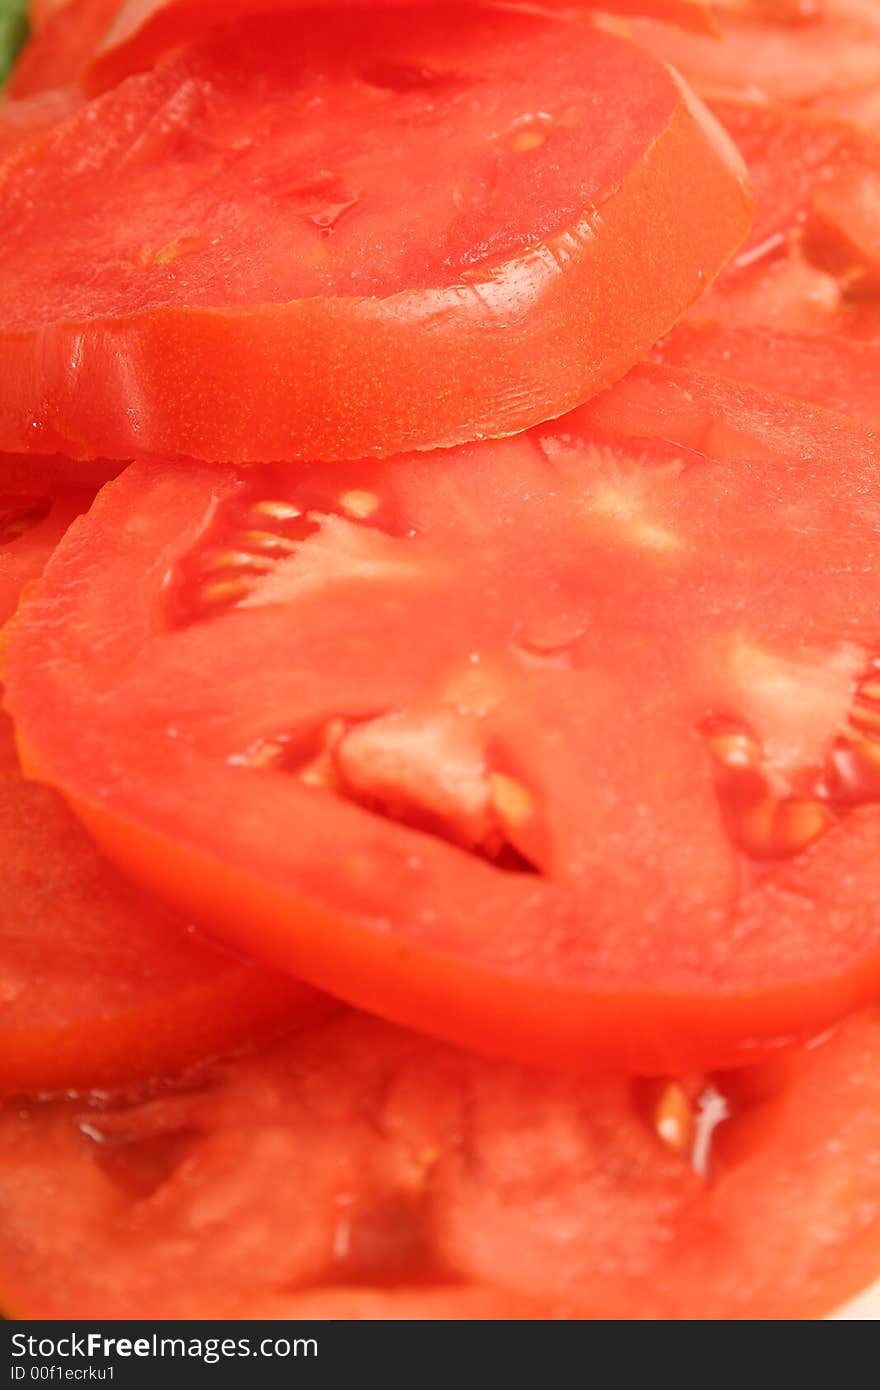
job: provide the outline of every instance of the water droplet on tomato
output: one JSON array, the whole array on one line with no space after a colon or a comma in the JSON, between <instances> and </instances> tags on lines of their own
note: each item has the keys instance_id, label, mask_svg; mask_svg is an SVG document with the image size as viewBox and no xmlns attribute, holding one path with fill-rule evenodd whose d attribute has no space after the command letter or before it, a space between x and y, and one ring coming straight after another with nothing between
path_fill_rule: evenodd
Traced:
<instances>
[{"instance_id":1,"label":"water droplet on tomato","mask_svg":"<svg viewBox=\"0 0 880 1390\"><path fill-rule=\"evenodd\" d=\"M511 645L515 654L528 666L568 669L573 665L573 650L586 632L585 624L578 619L562 614L545 617L524 627L514 638Z\"/></svg>"},{"instance_id":2,"label":"water droplet on tomato","mask_svg":"<svg viewBox=\"0 0 880 1390\"><path fill-rule=\"evenodd\" d=\"M425 92L463 84L467 79L456 73L431 69L425 66L410 65L392 60L385 60L374 64L361 74L362 80L369 85L381 90L402 95Z\"/></svg>"},{"instance_id":3,"label":"water droplet on tomato","mask_svg":"<svg viewBox=\"0 0 880 1390\"><path fill-rule=\"evenodd\" d=\"M544 145L554 123L552 115L544 110L533 113L527 113L516 118L509 128L507 138L510 148L516 153L527 153L539 149Z\"/></svg>"},{"instance_id":4,"label":"water droplet on tomato","mask_svg":"<svg viewBox=\"0 0 880 1390\"><path fill-rule=\"evenodd\" d=\"M358 204L360 198L356 193L350 196L330 198L306 212L305 217L318 231L319 235L325 239L331 235L342 217Z\"/></svg>"},{"instance_id":5,"label":"water droplet on tomato","mask_svg":"<svg viewBox=\"0 0 880 1390\"><path fill-rule=\"evenodd\" d=\"M380 506L380 499L376 494L367 490L354 489L345 492L339 499L339 505L345 515L357 520L365 520L374 514Z\"/></svg>"}]
</instances>

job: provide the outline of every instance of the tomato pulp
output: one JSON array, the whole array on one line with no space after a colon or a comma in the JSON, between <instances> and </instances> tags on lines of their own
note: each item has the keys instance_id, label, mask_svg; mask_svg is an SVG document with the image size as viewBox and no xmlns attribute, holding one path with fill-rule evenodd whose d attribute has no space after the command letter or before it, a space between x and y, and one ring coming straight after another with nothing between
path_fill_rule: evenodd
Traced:
<instances>
[{"instance_id":1,"label":"tomato pulp","mask_svg":"<svg viewBox=\"0 0 880 1390\"><path fill-rule=\"evenodd\" d=\"M87 510L98 488L118 472L118 466L109 463L75 464L62 458L0 455L0 626L15 612L23 587L38 577L54 548L76 516Z\"/></svg>"},{"instance_id":2,"label":"tomato pulp","mask_svg":"<svg viewBox=\"0 0 880 1390\"><path fill-rule=\"evenodd\" d=\"M8 719L0 715L0 852L4 906L0 928L0 1091L42 1092L121 1084L150 1077L302 1023L324 1007L318 995L288 978L221 952L125 882L107 865L63 802L46 789L25 782L18 767Z\"/></svg>"},{"instance_id":3,"label":"tomato pulp","mask_svg":"<svg viewBox=\"0 0 880 1390\"><path fill-rule=\"evenodd\" d=\"M704 373L651 366L552 427L434 457L298 470L134 465L64 541L13 633L7 659L9 702L31 773L61 788L115 859L229 940L362 1006L477 1048L561 1066L609 1065L647 1072L736 1063L791 1036L813 1033L876 993L880 980L877 584L864 558L877 547L879 436L845 416Z\"/></svg>"},{"instance_id":4,"label":"tomato pulp","mask_svg":"<svg viewBox=\"0 0 880 1390\"><path fill-rule=\"evenodd\" d=\"M785 1078L753 1073L647 1085L618 1077L591 1081L485 1061L348 1011L312 1031L248 1057L210 1067L143 1097L82 1098L72 1103L19 1102L0 1111L0 1296L10 1312L25 1318L446 1317L785 1319L822 1316L880 1272L880 1175L872 1158L880 1142L880 1022L876 1013L849 1021L836 1035L790 1059ZM176 1277L167 1279L172 1250Z\"/></svg>"},{"instance_id":5,"label":"tomato pulp","mask_svg":"<svg viewBox=\"0 0 880 1390\"><path fill-rule=\"evenodd\" d=\"M729 325L763 324L781 330L876 339L880 325L880 248L877 209L880 192L880 137L830 114L776 104L732 99L712 102L713 112L732 136L747 164L757 197L755 221L749 238L695 309L700 317L716 318Z\"/></svg>"},{"instance_id":6,"label":"tomato pulp","mask_svg":"<svg viewBox=\"0 0 880 1390\"><path fill-rule=\"evenodd\" d=\"M880 343L854 340L825 334L789 333L761 327L730 327L717 323L694 320L682 324L658 345L651 357L671 367L684 367L739 381L757 389L809 402L828 411L837 411L853 420L880 429L880 397L876 388L880 377Z\"/></svg>"},{"instance_id":7,"label":"tomato pulp","mask_svg":"<svg viewBox=\"0 0 880 1390\"><path fill-rule=\"evenodd\" d=\"M184 42L190 42L212 27L255 13L303 8L296 0L147 0L146 0L113 0L117 13L90 61L84 65L83 83L92 94L109 88L130 74L150 67L166 52ZM703 34L717 34L717 29L709 5L696 0L603 0L596 8L617 13L655 16ZM553 10L555 0L547 0L540 8ZM352 5L370 4L370 0L347 0ZM591 8L590 0L580 6L573 7ZM321 0L312 0L312 7L321 5ZM401 0L418 4L421 0Z\"/></svg>"},{"instance_id":8,"label":"tomato pulp","mask_svg":"<svg viewBox=\"0 0 880 1390\"><path fill-rule=\"evenodd\" d=\"M59 797L22 779L7 716L0 715L0 855L3 903L0 926L0 1091L41 1091L114 1084L158 1074L313 1016L321 1005L317 995L283 976L246 964L193 937L186 925L130 888L101 857ZM98 482L111 471L105 466L82 467L65 460L0 458L0 623L10 616L22 587L35 579L72 518L87 507Z\"/></svg>"},{"instance_id":9,"label":"tomato pulp","mask_svg":"<svg viewBox=\"0 0 880 1390\"><path fill-rule=\"evenodd\" d=\"M567 409L617 378L676 320L749 229L750 199L734 148L666 68L583 19L423 8L409 11L320 12L265 17L227 28L112 91L63 124L37 157L0 177L0 235L6 250L6 316L0 336L0 448L58 450L75 457L173 455L239 461L375 456L508 434Z\"/></svg>"},{"instance_id":10,"label":"tomato pulp","mask_svg":"<svg viewBox=\"0 0 880 1390\"><path fill-rule=\"evenodd\" d=\"M771 0L765 5L742 6L740 14L717 9L723 41L681 32L650 19L633 21L630 32L635 39L664 60L674 65L699 92L708 96L750 95L761 101L773 100L808 105L838 99L843 110L862 93L875 93L880 76L880 14L873 0L827 0L786 14Z\"/></svg>"},{"instance_id":11,"label":"tomato pulp","mask_svg":"<svg viewBox=\"0 0 880 1390\"><path fill-rule=\"evenodd\" d=\"M4 102L0 107L0 181L7 171L13 158L20 158L23 151L31 151L42 138L61 120L83 103L78 93L68 88L51 92L14 102Z\"/></svg>"}]
</instances>

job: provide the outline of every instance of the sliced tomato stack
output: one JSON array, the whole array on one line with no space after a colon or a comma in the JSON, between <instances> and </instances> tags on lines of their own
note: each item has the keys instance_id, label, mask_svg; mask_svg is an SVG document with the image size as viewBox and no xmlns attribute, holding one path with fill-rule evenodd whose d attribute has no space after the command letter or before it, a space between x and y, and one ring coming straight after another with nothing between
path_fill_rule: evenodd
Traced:
<instances>
[{"instance_id":1,"label":"sliced tomato stack","mask_svg":"<svg viewBox=\"0 0 880 1390\"><path fill-rule=\"evenodd\" d=\"M861 0L633 0L517 11L499 5L71 0L39 7L0 114L0 449L0 609L4 703L0 769L0 1306L14 1318L781 1319L824 1316L880 1276L880 1023L880 135L869 126L880 26Z\"/></svg>"}]
</instances>

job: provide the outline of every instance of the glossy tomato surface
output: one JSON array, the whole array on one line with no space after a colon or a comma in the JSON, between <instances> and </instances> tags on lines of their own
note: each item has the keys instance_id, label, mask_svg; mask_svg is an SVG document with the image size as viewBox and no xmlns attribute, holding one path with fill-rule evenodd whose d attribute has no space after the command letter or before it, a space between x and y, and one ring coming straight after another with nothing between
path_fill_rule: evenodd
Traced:
<instances>
[{"instance_id":1,"label":"glossy tomato surface","mask_svg":"<svg viewBox=\"0 0 880 1390\"><path fill-rule=\"evenodd\" d=\"M43 1091L121 1083L158 1074L314 1016L322 1004L313 992L285 977L246 963L197 939L185 923L125 884L102 858L59 797L24 780L18 766L9 719L0 717L0 1091ZM22 588L34 580L72 519L89 505L97 485L114 471L107 465L82 466L66 460L0 457L0 624L12 614Z\"/></svg>"},{"instance_id":2,"label":"glossy tomato surface","mask_svg":"<svg viewBox=\"0 0 880 1390\"><path fill-rule=\"evenodd\" d=\"M746 234L751 211L742 168L728 141L665 68L582 18L424 9L274 15L227 28L112 91L64 124L38 156L0 177L0 235L7 250L6 311L0 338L0 446L57 449L76 457L176 454L231 461L356 457L504 435L561 412L617 378L676 320Z\"/></svg>"},{"instance_id":3,"label":"glossy tomato surface","mask_svg":"<svg viewBox=\"0 0 880 1390\"><path fill-rule=\"evenodd\" d=\"M880 1273L880 1180L875 1159L880 1139L880 1026L876 1015L853 1020L832 1037L788 1060L784 1074L691 1078L651 1086L625 1079L587 1080L488 1062L362 1016L348 1013L253 1056L213 1066L144 1097L81 1098L71 1103L18 1103L0 1111L0 1297L8 1311L26 1318L415 1317L678 1319L805 1318L825 1314Z\"/></svg>"},{"instance_id":4,"label":"glossy tomato surface","mask_svg":"<svg viewBox=\"0 0 880 1390\"><path fill-rule=\"evenodd\" d=\"M112 0L116 15L90 62L83 64L82 80L91 93L107 89L131 73L149 68L168 50L184 42L191 42L213 27L252 14L303 8L302 0L231 0L123 0ZM699 33L712 34L717 32L709 5L696 0L605 0L597 6L576 1L567 8L597 8L622 14L653 15ZM546 0L535 9L565 8L555 0ZM369 5L370 0L347 0L353 6ZM92 6L102 0L78 0ZM425 0L401 0L418 5ZM312 0L312 7L321 5L321 0Z\"/></svg>"},{"instance_id":5,"label":"glossy tomato surface","mask_svg":"<svg viewBox=\"0 0 880 1390\"><path fill-rule=\"evenodd\" d=\"M31 773L61 788L116 859L228 939L362 1006L477 1048L565 1066L610 1064L651 1072L733 1062L820 1028L875 994L880 983L877 581L874 565L880 502L879 436L848 417L703 371L645 366L587 409L516 439L436 456L295 471L135 465L67 537L13 634L7 660L9 702ZM71 741L56 712L64 708L82 732Z\"/></svg>"}]
</instances>

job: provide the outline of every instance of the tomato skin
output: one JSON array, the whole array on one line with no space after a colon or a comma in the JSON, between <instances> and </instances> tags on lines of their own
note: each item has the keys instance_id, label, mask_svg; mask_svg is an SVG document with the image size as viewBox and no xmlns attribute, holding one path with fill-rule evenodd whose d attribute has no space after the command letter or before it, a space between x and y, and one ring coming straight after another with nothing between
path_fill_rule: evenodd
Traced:
<instances>
[{"instance_id":1,"label":"tomato skin","mask_svg":"<svg viewBox=\"0 0 880 1390\"><path fill-rule=\"evenodd\" d=\"M788 1056L786 1076L714 1079L727 1114L709 1140L709 1180L658 1135L656 1112L642 1112L632 1079L568 1077L486 1061L345 1010L314 1029L138 1095L0 1106L0 1295L6 1308L24 1318L345 1318L782 1319L821 1317L877 1276L880 1265L880 1192L873 1154L878 1135L878 1012L852 1019L830 1038ZM182 1278L167 1280L168 1247L174 1248Z\"/></svg>"},{"instance_id":2,"label":"tomato skin","mask_svg":"<svg viewBox=\"0 0 880 1390\"><path fill-rule=\"evenodd\" d=\"M684 992L575 992L520 978L496 990L495 982L442 953L404 952L394 939L367 941L359 930L301 904L297 909L294 935L287 895L185 847L108 816L103 809L73 799L75 812L105 853L135 881L195 914L221 939L238 941L243 913L247 912L249 941L256 955L343 998L355 998L383 1017L403 1023L416 1017L426 1034L455 1041L489 1057L507 1058L566 1071L626 1070L655 1075L685 1070L690 1066L737 1068L766 1057L874 1001L880 991L880 961L875 957L814 986L766 987L749 999L718 993L709 999ZM869 852L880 830L880 815L870 822L860 853Z\"/></svg>"},{"instance_id":3,"label":"tomato skin","mask_svg":"<svg viewBox=\"0 0 880 1390\"><path fill-rule=\"evenodd\" d=\"M0 925L5 987L10 992L0 1005L0 1093L44 1093L123 1085L142 1081L314 1020L330 1007L329 1002L290 978L215 952L208 943L190 938L184 923L144 896L134 893L102 860L62 803L45 789L26 783L18 770L8 718L0 714L0 855L4 864L3 885L12 902Z\"/></svg>"},{"instance_id":4,"label":"tomato skin","mask_svg":"<svg viewBox=\"0 0 880 1390\"><path fill-rule=\"evenodd\" d=\"M733 149L677 81L669 88L670 116L643 159L583 217L524 251L450 286L417 288L385 297L320 297L224 309L170 305L143 311L52 322L0 332L0 448L60 450L75 458L184 455L218 462L379 457L515 433L535 421L556 416L617 379L680 316L746 233L751 215L750 195ZM136 372L143 409L131 413L130 373Z\"/></svg>"},{"instance_id":5,"label":"tomato skin","mask_svg":"<svg viewBox=\"0 0 880 1390\"><path fill-rule=\"evenodd\" d=\"M91 96L105 91L132 73L149 68L166 52L180 43L191 41L212 26L233 21L251 13L298 8L296 0L220 0L154 0L115 0L117 14L92 60L84 65L81 78L83 86ZM710 7L699 0L606 0L597 8L627 15L654 15L698 33L716 35L717 29ZM346 0L351 5L369 4L372 0ZM542 8L554 9L554 0L546 0ZM339 4L339 0L318 0L319 3ZM432 0L415 0L424 3Z\"/></svg>"},{"instance_id":6,"label":"tomato skin","mask_svg":"<svg viewBox=\"0 0 880 1390\"><path fill-rule=\"evenodd\" d=\"M454 1285L449 1287L382 1290L356 1287L324 1288L312 1292L283 1296L255 1304L246 1299L228 1315L249 1319L300 1320L455 1320L542 1320L553 1316L544 1303L536 1299L519 1297L508 1292L468 1285Z\"/></svg>"}]
</instances>

